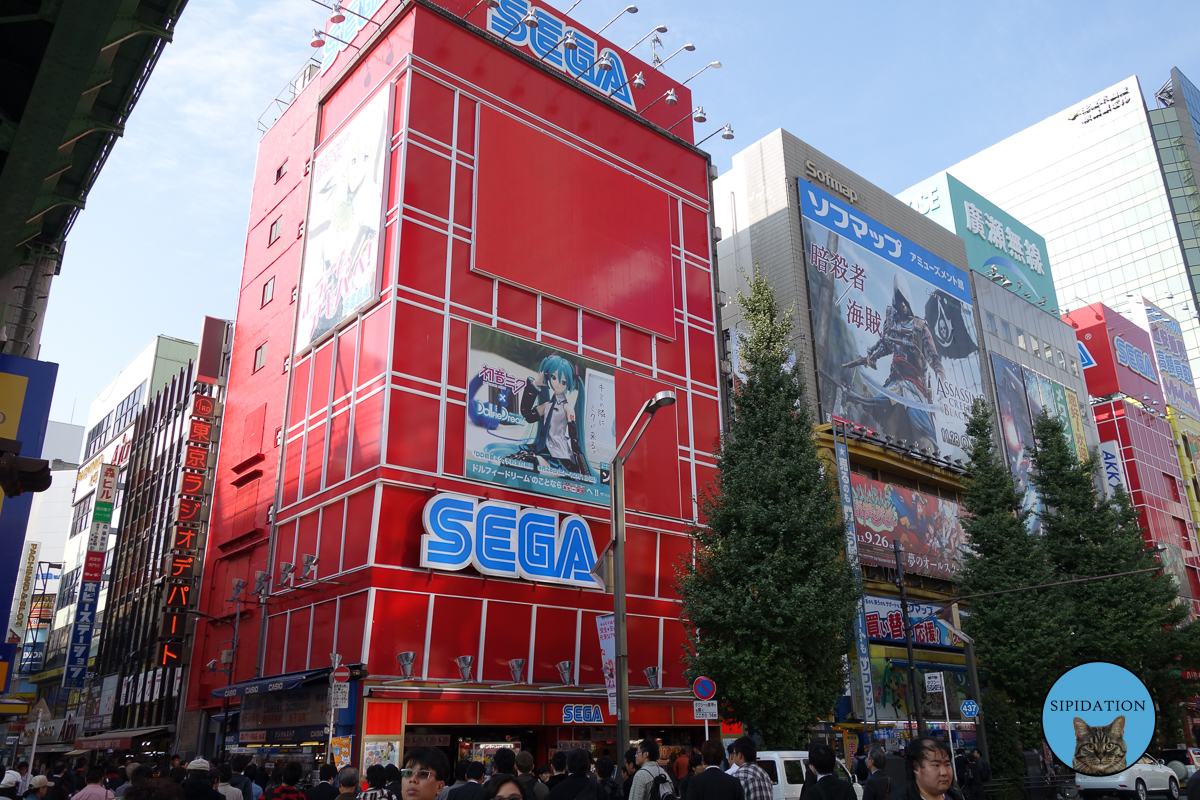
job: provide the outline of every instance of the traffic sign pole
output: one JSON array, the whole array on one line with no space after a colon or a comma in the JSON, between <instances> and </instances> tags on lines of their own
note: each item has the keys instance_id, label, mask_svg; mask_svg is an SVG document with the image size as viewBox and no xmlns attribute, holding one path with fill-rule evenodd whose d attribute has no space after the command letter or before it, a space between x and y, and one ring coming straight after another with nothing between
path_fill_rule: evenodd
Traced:
<instances>
[{"instance_id":1,"label":"traffic sign pole","mask_svg":"<svg viewBox=\"0 0 1200 800\"><path fill-rule=\"evenodd\" d=\"M698 676L693 683L693 692L698 701L710 701L714 699L716 694L716 686L715 681L705 676ZM709 737L709 718L707 713L704 718L705 734L705 742ZM694 710L699 710L699 702L694 705Z\"/></svg>"}]
</instances>

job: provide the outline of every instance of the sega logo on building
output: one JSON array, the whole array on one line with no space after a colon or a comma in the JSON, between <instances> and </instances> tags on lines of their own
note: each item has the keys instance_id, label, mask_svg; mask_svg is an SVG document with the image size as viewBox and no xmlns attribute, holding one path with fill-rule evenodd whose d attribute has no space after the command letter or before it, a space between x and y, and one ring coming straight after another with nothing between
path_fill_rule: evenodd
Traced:
<instances>
[{"instance_id":1,"label":"sega logo on building","mask_svg":"<svg viewBox=\"0 0 1200 800\"><path fill-rule=\"evenodd\" d=\"M537 28L531 28L523 23L530 10L529 0L499 0L499 5L488 9L487 29L512 45L528 47L542 62L568 74L631 109L636 110L624 65L618 54L610 48L599 49L599 42L591 36L568 26L543 8L533 9L538 21ZM577 47L572 49L561 45L567 34L572 34ZM597 65L606 55L612 68L608 70L601 69Z\"/></svg>"},{"instance_id":2,"label":"sega logo on building","mask_svg":"<svg viewBox=\"0 0 1200 800\"><path fill-rule=\"evenodd\" d=\"M485 575L596 589L604 587L592 573L598 559L587 522L576 514L560 518L558 512L496 501L481 501L469 496L444 492L429 500L424 508L422 518L425 532L421 542L421 567L456 572L470 565Z\"/></svg>"},{"instance_id":3,"label":"sega logo on building","mask_svg":"<svg viewBox=\"0 0 1200 800\"><path fill-rule=\"evenodd\" d=\"M576 704L565 704L563 708L562 722L568 724L604 724L604 718L599 705Z\"/></svg>"},{"instance_id":4,"label":"sega logo on building","mask_svg":"<svg viewBox=\"0 0 1200 800\"><path fill-rule=\"evenodd\" d=\"M1125 366L1153 383L1158 384L1154 362L1147 353L1118 336L1113 339L1117 363Z\"/></svg>"}]
</instances>

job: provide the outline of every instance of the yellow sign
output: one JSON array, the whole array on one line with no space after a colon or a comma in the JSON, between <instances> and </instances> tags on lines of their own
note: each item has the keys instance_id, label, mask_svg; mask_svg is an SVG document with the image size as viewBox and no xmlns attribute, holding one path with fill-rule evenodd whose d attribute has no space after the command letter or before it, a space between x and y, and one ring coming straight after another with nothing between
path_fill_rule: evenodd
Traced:
<instances>
[{"instance_id":1,"label":"yellow sign","mask_svg":"<svg viewBox=\"0 0 1200 800\"><path fill-rule=\"evenodd\" d=\"M16 439L28 383L28 377L6 373L0 373L0 438ZM0 494L0 511L2 511L4 497Z\"/></svg>"}]
</instances>

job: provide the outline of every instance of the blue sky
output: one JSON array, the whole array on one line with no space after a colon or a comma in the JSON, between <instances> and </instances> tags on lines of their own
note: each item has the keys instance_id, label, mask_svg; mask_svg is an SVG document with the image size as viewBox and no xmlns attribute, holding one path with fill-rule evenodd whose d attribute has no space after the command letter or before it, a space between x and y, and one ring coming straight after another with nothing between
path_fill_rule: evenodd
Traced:
<instances>
[{"instance_id":1,"label":"blue sky","mask_svg":"<svg viewBox=\"0 0 1200 800\"><path fill-rule=\"evenodd\" d=\"M698 49L678 56L664 69L681 80L715 58L724 64L689 83L710 117L698 137L730 122L738 138L728 142L715 137L706 144L721 172L728 168L734 153L777 128L785 128L890 192L896 192L1134 73L1149 98L1176 66L1200 84L1200 5L1182 2L813 3L806 0L637 0L639 14L626 15L607 31L619 43L630 44L659 22L671 29L662 37L669 53L688 41ZM313 51L307 40L328 13L309 0L190 0L177 29L68 240L64 263L50 294L40 358L61 364L51 419L84 423L91 398L157 333L196 341L203 316L235 316L260 115ZM582 0L572 16L597 29L631 0ZM561 10L574 0L550 0ZM648 59L649 45L636 52Z\"/></svg>"}]
</instances>

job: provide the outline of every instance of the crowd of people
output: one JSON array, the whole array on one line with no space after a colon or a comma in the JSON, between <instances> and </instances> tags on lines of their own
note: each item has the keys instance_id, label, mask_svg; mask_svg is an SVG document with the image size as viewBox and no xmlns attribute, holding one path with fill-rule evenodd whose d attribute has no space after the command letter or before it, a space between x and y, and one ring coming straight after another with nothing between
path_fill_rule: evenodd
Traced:
<instances>
[{"instance_id":1,"label":"crowd of people","mask_svg":"<svg viewBox=\"0 0 1200 800\"><path fill-rule=\"evenodd\" d=\"M20 762L2 772L0 797L15 800L339 800L773 800L772 779L757 762L758 748L753 738L741 736L726 749L719 739L707 740L695 753L678 748L664 758L658 743L650 738L624 753L620 772L608 753L595 757L585 748L554 752L549 764L537 767L530 752L500 748L488 763L463 757L452 769L443 751L419 747L406 753L403 769L393 764L370 766L364 774L354 767L322 766L315 784L302 790L303 766L298 762L281 763L264 770L243 754L215 766L201 757L183 765L177 755L166 765L137 763L132 757L95 766L80 757L70 770L66 761L55 762L49 769ZM984 800L983 786L990 778L990 767L976 754L960 750L956 758L944 741L923 737L910 741L904 753L907 779L900 783L886 773L887 754L877 746L855 761L853 770L863 787L863 800ZM806 800L857 800L852 784L838 777L836 753L824 742L810 745L803 794Z\"/></svg>"}]
</instances>

